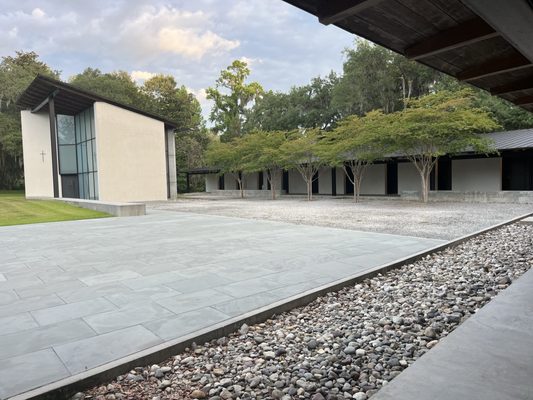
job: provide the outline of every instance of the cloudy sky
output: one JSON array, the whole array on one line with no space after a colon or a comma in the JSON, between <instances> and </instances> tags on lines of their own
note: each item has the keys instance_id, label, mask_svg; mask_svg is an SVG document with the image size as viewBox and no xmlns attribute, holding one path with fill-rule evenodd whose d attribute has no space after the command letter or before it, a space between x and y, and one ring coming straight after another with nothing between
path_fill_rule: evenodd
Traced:
<instances>
[{"instance_id":1,"label":"cloudy sky","mask_svg":"<svg viewBox=\"0 0 533 400\"><path fill-rule=\"evenodd\" d=\"M11 55L16 50L35 51L53 68L62 71L62 78L67 79L90 65L103 71L126 70L138 81L157 73L172 74L180 84L186 85L200 99L206 115L211 107L205 100L205 88L213 85L220 71L236 59L247 60L251 66L253 79L261 83L265 89L286 90L295 85L306 84L312 77L342 70L343 49L353 45L353 36L337 28L323 26L312 16L279 0L171 0L166 2L158 0L2 0L0 11L0 55Z\"/></svg>"}]
</instances>

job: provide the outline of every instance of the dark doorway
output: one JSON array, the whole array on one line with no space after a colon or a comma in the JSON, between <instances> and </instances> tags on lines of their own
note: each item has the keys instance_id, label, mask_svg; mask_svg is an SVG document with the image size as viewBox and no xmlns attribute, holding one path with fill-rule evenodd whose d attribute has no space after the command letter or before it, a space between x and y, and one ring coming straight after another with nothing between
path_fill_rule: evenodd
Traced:
<instances>
[{"instance_id":1,"label":"dark doorway","mask_svg":"<svg viewBox=\"0 0 533 400\"><path fill-rule=\"evenodd\" d=\"M387 194L390 195L397 195L398 193L398 165L397 161L391 161L387 163Z\"/></svg>"},{"instance_id":2,"label":"dark doorway","mask_svg":"<svg viewBox=\"0 0 533 400\"><path fill-rule=\"evenodd\" d=\"M533 152L528 154L506 155L502 156L502 190L533 190Z\"/></svg>"},{"instance_id":3,"label":"dark doorway","mask_svg":"<svg viewBox=\"0 0 533 400\"><path fill-rule=\"evenodd\" d=\"M285 191L286 194L289 194L289 175L288 171L283 170L282 181L282 190Z\"/></svg>"},{"instance_id":4,"label":"dark doorway","mask_svg":"<svg viewBox=\"0 0 533 400\"><path fill-rule=\"evenodd\" d=\"M224 175L220 175L222 176L219 176L219 180L218 187L219 185L219 190L224 190L225 186Z\"/></svg>"},{"instance_id":5,"label":"dark doorway","mask_svg":"<svg viewBox=\"0 0 533 400\"><path fill-rule=\"evenodd\" d=\"M354 194L354 185L352 182L354 178L353 172L352 172L351 168L348 167L344 169L346 173L345 176L345 194Z\"/></svg>"},{"instance_id":6,"label":"dark doorway","mask_svg":"<svg viewBox=\"0 0 533 400\"><path fill-rule=\"evenodd\" d=\"M62 190L62 198L79 198L79 188L78 177L76 174L62 175L61 174Z\"/></svg>"},{"instance_id":7,"label":"dark doorway","mask_svg":"<svg viewBox=\"0 0 533 400\"><path fill-rule=\"evenodd\" d=\"M438 161L438 182L437 186L439 191L443 191L452 190L452 162L451 158L447 157L441 157Z\"/></svg>"},{"instance_id":8,"label":"dark doorway","mask_svg":"<svg viewBox=\"0 0 533 400\"><path fill-rule=\"evenodd\" d=\"M263 171L260 171L258 174L258 190L262 190L263 189L264 179L264 175Z\"/></svg>"},{"instance_id":9,"label":"dark doorway","mask_svg":"<svg viewBox=\"0 0 533 400\"><path fill-rule=\"evenodd\" d=\"M314 194L318 194L319 192L319 179L318 172L313 176L312 187L312 193Z\"/></svg>"},{"instance_id":10,"label":"dark doorway","mask_svg":"<svg viewBox=\"0 0 533 400\"><path fill-rule=\"evenodd\" d=\"M434 165L430 173L430 190L433 191L435 190L436 184L436 169Z\"/></svg>"}]
</instances>

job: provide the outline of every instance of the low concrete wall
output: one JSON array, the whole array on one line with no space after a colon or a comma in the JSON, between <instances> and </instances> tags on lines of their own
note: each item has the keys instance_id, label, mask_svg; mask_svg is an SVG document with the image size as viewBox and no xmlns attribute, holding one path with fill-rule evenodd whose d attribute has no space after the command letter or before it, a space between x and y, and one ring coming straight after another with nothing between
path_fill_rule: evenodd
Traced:
<instances>
[{"instance_id":1,"label":"low concrete wall","mask_svg":"<svg viewBox=\"0 0 533 400\"><path fill-rule=\"evenodd\" d=\"M65 198L55 199L69 204L88 209L107 213L118 217L141 216L146 214L146 207L144 203L128 203L106 202L93 200L89 200Z\"/></svg>"},{"instance_id":2,"label":"low concrete wall","mask_svg":"<svg viewBox=\"0 0 533 400\"><path fill-rule=\"evenodd\" d=\"M533 204L533 191L508 191L486 192L468 192L446 191L439 191L437 192L430 192L429 197L429 201L454 202L468 202L491 203L508 203L529 204ZM403 191L401 194L401 199L413 201L414 200L419 200L419 192L415 191Z\"/></svg>"},{"instance_id":3,"label":"low concrete wall","mask_svg":"<svg viewBox=\"0 0 533 400\"><path fill-rule=\"evenodd\" d=\"M244 190L245 198L266 198L271 199L271 190ZM211 192L212 193L219 196L230 197L240 197L240 190L216 190ZM276 197L280 195L285 194L285 191L276 190Z\"/></svg>"}]
</instances>

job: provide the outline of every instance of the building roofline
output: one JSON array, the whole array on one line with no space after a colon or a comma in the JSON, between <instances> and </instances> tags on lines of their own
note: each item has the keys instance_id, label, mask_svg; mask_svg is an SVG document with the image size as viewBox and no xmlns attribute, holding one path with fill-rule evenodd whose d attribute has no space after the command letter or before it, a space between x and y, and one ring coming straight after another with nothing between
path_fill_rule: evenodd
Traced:
<instances>
[{"instance_id":1,"label":"building roofline","mask_svg":"<svg viewBox=\"0 0 533 400\"><path fill-rule=\"evenodd\" d=\"M38 74L35 78L19 97L16 102L16 105L20 108L33 108L37 105L30 106L29 102L29 96L36 86L41 83L48 84L52 89L48 95L49 96L56 90L68 92L69 94L89 100L93 102L104 102L132 112L163 122L165 126L172 129L176 129L177 125L177 122L169 120L159 115L152 113L146 111L130 105L125 104L109 98L84 89L81 89L75 86L49 77L44 75ZM46 96L45 96L40 99L40 101L45 100Z\"/></svg>"}]
</instances>

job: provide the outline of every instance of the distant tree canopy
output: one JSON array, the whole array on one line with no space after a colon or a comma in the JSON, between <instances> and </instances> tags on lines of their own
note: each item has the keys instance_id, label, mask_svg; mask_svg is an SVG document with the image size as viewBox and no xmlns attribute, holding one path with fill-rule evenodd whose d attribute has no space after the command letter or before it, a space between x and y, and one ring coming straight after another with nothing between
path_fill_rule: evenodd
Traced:
<instances>
[{"instance_id":1,"label":"distant tree canopy","mask_svg":"<svg viewBox=\"0 0 533 400\"><path fill-rule=\"evenodd\" d=\"M14 103L35 77L38 74L46 75L55 78L59 78L59 72L52 69L39 59L38 55L34 52L17 51L14 56L5 56L0 63L0 189L13 189L21 186L23 182L22 143L19 112Z\"/></svg>"}]
</instances>

